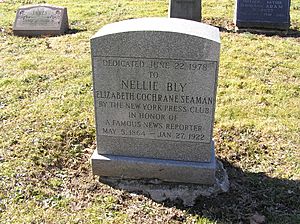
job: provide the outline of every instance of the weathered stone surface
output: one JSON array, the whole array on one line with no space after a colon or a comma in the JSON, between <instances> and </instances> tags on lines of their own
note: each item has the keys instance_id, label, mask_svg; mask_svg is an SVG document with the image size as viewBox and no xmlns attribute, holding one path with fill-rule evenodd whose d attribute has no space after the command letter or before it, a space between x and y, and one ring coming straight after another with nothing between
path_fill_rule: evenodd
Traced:
<instances>
[{"instance_id":1,"label":"weathered stone surface","mask_svg":"<svg viewBox=\"0 0 300 224\"><path fill-rule=\"evenodd\" d=\"M236 0L235 23L238 28L258 28L280 30L285 30L289 29L290 23L290 0L277 0L273 1L261 0Z\"/></svg>"},{"instance_id":2,"label":"weathered stone surface","mask_svg":"<svg viewBox=\"0 0 300 224\"><path fill-rule=\"evenodd\" d=\"M94 82L94 92L97 128L98 153L107 154L165 159L200 161L209 162L211 158L212 139L212 128L214 115L216 84L220 46L218 30L210 26L191 21L176 19L160 19L140 19L116 23L104 28L92 38L91 42L93 62ZM154 63L158 67L153 67Z\"/></svg>"},{"instance_id":3,"label":"weathered stone surface","mask_svg":"<svg viewBox=\"0 0 300 224\"><path fill-rule=\"evenodd\" d=\"M154 171L151 178L163 178L163 180L180 182L179 173L187 175L190 168L194 176L190 177L184 177L183 181L200 183L195 176L201 173L200 167L209 171L210 178L205 177L202 183L211 183L214 178L215 161L213 149L212 133L214 118L216 90L220 48L219 32L217 28L196 22L182 19L146 18L119 22L105 26L91 39L96 129L97 129L97 153L102 156L92 161L99 168L93 169L95 174L102 175L120 175L119 170L131 171L126 174L129 179L131 175L140 178L147 178L150 173L147 169ZM153 161L173 164L172 171L166 171L164 175L155 171L159 168L169 169L170 165L162 166L153 166ZM113 172L105 167L105 163L109 163L119 167ZM146 164L141 169L146 172L135 171L140 168L138 164ZM175 172L177 166L180 171ZM117 160L121 162L118 166ZM128 166L128 170L124 168Z\"/></svg>"},{"instance_id":4,"label":"weathered stone surface","mask_svg":"<svg viewBox=\"0 0 300 224\"><path fill-rule=\"evenodd\" d=\"M157 179L172 182L190 183L209 184L214 184L215 180L215 171L216 167L215 156L211 162L198 162L182 161L170 160L156 159L132 157L105 155L99 155L96 149L92 157L92 165L93 173L100 176L121 177L125 179L145 179L143 178L152 179ZM214 148L212 148L212 154L214 154Z\"/></svg>"},{"instance_id":5,"label":"weathered stone surface","mask_svg":"<svg viewBox=\"0 0 300 224\"><path fill-rule=\"evenodd\" d=\"M201 21L201 0L170 0L169 5L169 18L179 18L197 21Z\"/></svg>"},{"instance_id":6,"label":"weathered stone surface","mask_svg":"<svg viewBox=\"0 0 300 224\"><path fill-rule=\"evenodd\" d=\"M156 179L148 179L140 180L126 179L106 177L100 177L101 181L113 187L135 193L141 193L148 196L154 200L158 202L162 202L166 200L173 201L181 200L185 206L193 206L199 196L206 196L206 197L220 193L228 192L229 188L229 182L227 173L220 161L217 161L216 178L214 184L209 186L208 185L173 183L163 182Z\"/></svg>"},{"instance_id":7,"label":"weathered stone surface","mask_svg":"<svg viewBox=\"0 0 300 224\"><path fill-rule=\"evenodd\" d=\"M17 11L16 18L14 23L13 30L14 35L23 36L33 36L50 35L48 36L56 35L60 35L65 33L68 29L68 21L67 10L65 7L61 7L49 5L32 5L30 6L26 6L20 7Z\"/></svg>"}]
</instances>

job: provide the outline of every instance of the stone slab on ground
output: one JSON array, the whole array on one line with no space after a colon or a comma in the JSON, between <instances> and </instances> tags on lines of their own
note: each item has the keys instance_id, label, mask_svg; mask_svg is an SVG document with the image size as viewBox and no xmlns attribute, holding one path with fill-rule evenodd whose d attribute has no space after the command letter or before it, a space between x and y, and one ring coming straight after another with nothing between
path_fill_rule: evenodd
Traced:
<instances>
[{"instance_id":1,"label":"stone slab on ground","mask_svg":"<svg viewBox=\"0 0 300 224\"><path fill-rule=\"evenodd\" d=\"M97 134L97 148L99 154L104 155L150 158L202 162L208 163L214 159L211 150L213 143L212 139L220 48L219 30L212 26L189 20L170 18L143 18L117 22L103 27L91 38L95 115Z\"/></svg>"},{"instance_id":2,"label":"stone slab on ground","mask_svg":"<svg viewBox=\"0 0 300 224\"><path fill-rule=\"evenodd\" d=\"M132 157L105 155L99 155L96 149L92 157L92 167L94 175L116 177L121 177L125 179L159 179L163 181L171 182L215 184L215 176L216 162L214 158L211 162L193 162L170 160L156 159ZM214 153L214 148L212 148L212 153Z\"/></svg>"},{"instance_id":3,"label":"stone slab on ground","mask_svg":"<svg viewBox=\"0 0 300 224\"><path fill-rule=\"evenodd\" d=\"M41 35L50 36L61 35L65 33L68 29L68 21L67 8L63 7L50 5L46 4L39 5L32 5L20 7L17 11L16 18L14 23L13 30L14 35L21 36L43 36Z\"/></svg>"},{"instance_id":4,"label":"stone slab on ground","mask_svg":"<svg viewBox=\"0 0 300 224\"><path fill-rule=\"evenodd\" d=\"M270 35L286 35L290 32L287 30L280 30L264 29L247 28L240 28L236 27L235 30L235 32L239 33L243 33L247 32L255 34Z\"/></svg>"},{"instance_id":5,"label":"stone slab on ground","mask_svg":"<svg viewBox=\"0 0 300 224\"><path fill-rule=\"evenodd\" d=\"M216 178L214 185L210 186L206 185L188 184L163 182L156 179L147 179L141 180L127 179L107 177L100 177L100 181L113 187L119 189L134 193L140 193L145 195L153 199L154 201L161 202L168 200L172 202L173 201L181 200L184 206L193 206L199 196L205 196L207 197L221 193L227 192L229 189L229 182L227 173L223 166L221 162L217 160Z\"/></svg>"}]
</instances>

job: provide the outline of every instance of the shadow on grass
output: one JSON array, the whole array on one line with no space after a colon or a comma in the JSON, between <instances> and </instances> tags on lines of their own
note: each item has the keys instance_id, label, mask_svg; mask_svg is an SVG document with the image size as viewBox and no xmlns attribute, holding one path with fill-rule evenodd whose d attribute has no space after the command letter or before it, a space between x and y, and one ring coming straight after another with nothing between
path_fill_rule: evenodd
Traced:
<instances>
[{"instance_id":1,"label":"shadow on grass","mask_svg":"<svg viewBox=\"0 0 300 224\"><path fill-rule=\"evenodd\" d=\"M203 18L201 22L217 27L222 32L230 33L234 33L235 32L234 28L235 26L233 22L233 21L228 20L223 18Z\"/></svg>"},{"instance_id":2,"label":"shadow on grass","mask_svg":"<svg viewBox=\"0 0 300 224\"><path fill-rule=\"evenodd\" d=\"M247 29L241 32L247 32L259 35L268 36L290 37L296 38L300 37L300 28L298 27L293 27L296 29L290 29L287 31L266 30L252 29ZM235 31L235 26L234 22L227 19L221 18L203 18L202 22L216 27L219 28L220 32L233 33L240 33Z\"/></svg>"},{"instance_id":3,"label":"shadow on grass","mask_svg":"<svg viewBox=\"0 0 300 224\"><path fill-rule=\"evenodd\" d=\"M193 207L185 207L179 203L172 203L168 202L163 205L170 207L174 206L179 209L184 210L193 215L198 215L220 223L249 223L249 218L257 213L266 217L266 223L300 223L300 181L271 178L262 173L255 173L243 172L241 169L234 167L229 163L225 161L222 161L228 173L230 182L230 188L228 192L209 197L199 197Z\"/></svg>"},{"instance_id":4,"label":"shadow on grass","mask_svg":"<svg viewBox=\"0 0 300 224\"><path fill-rule=\"evenodd\" d=\"M70 34L74 34L87 31L87 29L68 29L64 34L56 35L37 35L29 36L31 35L18 36L16 35L17 37L21 37L36 38L54 37L58 36L62 36ZM14 36L12 28L10 28L6 30L1 31L1 26L0 28L0 32L4 33L5 34L10 36Z\"/></svg>"},{"instance_id":5,"label":"shadow on grass","mask_svg":"<svg viewBox=\"0 0 300 224\"><path fill-rule=\"evenodd\" d=\"M289 37L296 38L300 37L300 31L295 29L290 29L286 31L275 30L267 29L242 29L236 32L239 33L250 33L258 35L265 36L269 37L276 36L280 37L285 38ZM221 31L222 31L221 27L220 30ZM226 30L225 32L227 32Z\"/></svg>"},{"instance_id":6,"label":"shadow on grass","mask_svg":"<svg viewBox=\"0 0 300 224\"><path fill-rule=\"evenodd\" d=\"M296 38L300 37L300 31L295 29L289 29L287 34L280 35L278 36L285 37L292 37Z\"/></svg>"},{"instance_id":7,"label":"shadow on grass","mask_svg":"<svg viewBox=\"0 0 300 224\"><path fill-rule=\"evenodd\" d=\"M65 33L68 34L75 34L80 32L84 32L88 30L86 29L70 29Z\"/></svg>"},{"instance_id":8,"label":"shadow on grass","mask_svg":"<svg viewBox=\"0 0 300 224\"><path fill-rule=\"evenodd\" d=\"M208 197L202 196L198 197L193 207L184 206L180 198L172 201L157 202L166 207L179 209L186 213L193 215L197 215L202 218L205 218L213 222L222 223L247 223L256 224L261 223L296 224L300 223L300 181L284 179L272 178L267 176L263 173L255 173L245 172L226 161L223 160L222 162L228 174L230 183L230 187L228 192L214 195ZM147 193L143 194L141 191L127 190L126 184L117 187L106 183L116 189L120 189L138 194L143 195L151 199ZM250 222L250 219L254 217L255 215L261 218L265 218L266 222Z\"/></svg>"}]
</instances>

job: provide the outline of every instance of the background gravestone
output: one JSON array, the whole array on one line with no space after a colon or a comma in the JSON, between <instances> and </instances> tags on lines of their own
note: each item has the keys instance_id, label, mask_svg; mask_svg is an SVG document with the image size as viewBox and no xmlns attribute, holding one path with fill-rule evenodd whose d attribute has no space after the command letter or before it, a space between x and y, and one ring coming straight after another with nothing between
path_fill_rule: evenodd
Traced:
<instances>
[{"instance_id":1,"label":"background gravestone","mask_svg":"<svg viewBox=\"0 0 300 224\"><path fill-rule=\"evenodd\" d=\"M255 28L268 29L281 30L285 30L289 29L290 23L290 0L236 0L235 23L238 28Z\"/></svg>"},{"instance_id":2,"label":"background gravestone","mask_svg":"<svg viewBox=\"0 0 300 224\"><path fill-rule=\"evenodd\" d=\"M212 138L220 48L219 30L214 27L193 21L178 19L146 18L119 22L105 26L91 38L95 114L97 137L97 148L92 157L92 164L94 175L139 179L148 179L155 178L165 181L190 183L213 184L215 180L216 161Z\"/></svg>"},{"instance_id":3,"label":"background gravestone","mask_svg":"<svg viewBox=\"0 0 300 224\"><path fill-rule=\"evenodd\" d=\"M54 6L48 5L34 5L28 6L21 7L17 10L16 17L13 28L14 35L23 36L31 36L52 35L60 35L65 33L68 29L68 22L67 9L63 7Z\"/></svg>"},{"instance_id":4,"label":"background gravestone","mask_svg":"<svg viewBox=\"0 0 300 224\"><path fill-rule=\"evenodd\" d=\"M170 0L169 5L169 18L179 18L197 21L201 21L201 0Z\"/></svg>"}]
</instances>

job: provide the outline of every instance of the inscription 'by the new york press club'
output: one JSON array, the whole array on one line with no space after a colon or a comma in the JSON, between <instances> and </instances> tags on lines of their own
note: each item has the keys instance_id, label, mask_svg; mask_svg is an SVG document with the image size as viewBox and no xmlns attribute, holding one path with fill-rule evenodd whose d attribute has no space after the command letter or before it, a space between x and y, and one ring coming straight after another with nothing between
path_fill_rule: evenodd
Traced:
<instances>
[{"instance_id":1,"label":"inscription 'by the new york press club'","mask_svg":"<svg viewBox=\"0 0 300 224\"><path fill-rule=\"evenodd\" d=\"M211 61L203 61L176 59L159 59L139 58L100 56L93 59L96 67L94 77L94 88L98 135L141 138L165 140L200 142L207 143L211 142L212 127L215 101L215 90L217 62Z\"/></svg>"}]
</instances>

